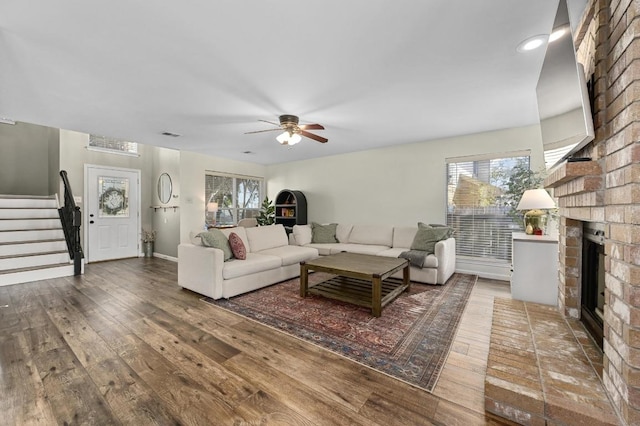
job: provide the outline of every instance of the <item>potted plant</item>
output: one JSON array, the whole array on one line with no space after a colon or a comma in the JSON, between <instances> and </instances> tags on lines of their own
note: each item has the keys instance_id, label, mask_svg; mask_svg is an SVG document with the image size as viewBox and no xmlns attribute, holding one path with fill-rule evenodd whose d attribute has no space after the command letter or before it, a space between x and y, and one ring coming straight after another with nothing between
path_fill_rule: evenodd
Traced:
<instances>
[{"instance_id":1,"label":"potted plant","mask_svg":"<svg viewBox=\"0 0 640 426\"><path fill-rule=\"evenodd\" d=\"M142 235L143 251L144 257L153 257L154 243L157 233L155 230L151 230L143 229L142 231Z\"/></svg>"},{"instance_id":2,"label":"potted plant","mask_svg":"<svg viewBox=\"0 0 640 426\"><path fill-rule=\"evenodd\" d=\"M272 202L266 195L262 203L260 212L258 217L256 218L259 226L270 225L275 223L275 207Z\"/></svg>"}]
</instances>

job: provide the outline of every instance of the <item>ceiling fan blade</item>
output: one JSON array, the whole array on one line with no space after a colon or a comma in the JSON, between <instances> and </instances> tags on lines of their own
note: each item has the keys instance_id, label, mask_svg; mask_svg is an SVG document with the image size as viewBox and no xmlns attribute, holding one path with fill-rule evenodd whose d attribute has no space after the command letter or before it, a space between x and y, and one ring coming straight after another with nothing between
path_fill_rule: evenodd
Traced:
<instances>
[{"instance_id":1,"label":"ceiling fan blade","mask_svg":"<svg viewBox=\"0 0 640 426\"><path fill-rule=\"evenodd\" d=\"M324 130L324 128L322 125L318 124L307 124L303 125L300 125L299 128L303 130Z\"/></svg>"},{"instance_id":2,"label":"ceiling fan blade","mask_svg":"<svg viewBox=\"0 0 640 426\"><path fill-rule=\"evenodd\" d=\"M282 129L280 128L276 128L274 129L270 129L255 131L245 132L245 134L249 134L258 133L274 131L282 131Z\"/></svg>"},{"instance_id":3,"label":"ceiling fan blade","mask_svg":"<svg viewBox=\"0 0 640 426\"><path fill-rule=\"evenodd\" d=\"M277 123L265 120L257 120L259 121L274 125L279 127L282 125L279 123Z\"/></svg>"},{"instance_id":4,"label":"ceiling fan blade","mask_svg":"<svg viewBox=\"0 0 640 426\"><path fill-rule=\"evenodd\" d=\"M327 141L329 140L325 138L318 135L313 134L303 130L299 130L301 135L317 141L323 143L329 142Z\"/></svg>"}]
</instances>

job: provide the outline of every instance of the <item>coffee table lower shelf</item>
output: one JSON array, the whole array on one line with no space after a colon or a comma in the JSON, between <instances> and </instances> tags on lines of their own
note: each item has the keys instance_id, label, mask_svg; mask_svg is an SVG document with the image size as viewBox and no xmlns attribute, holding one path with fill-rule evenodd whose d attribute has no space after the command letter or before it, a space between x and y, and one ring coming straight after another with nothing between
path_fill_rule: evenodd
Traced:
<instances>
[{"instance_id":1,"label":"coffee table lower shelf","mask_svg":"<svg viewBox=\"0 0 640 426\"><path fill-rule=\"evenodd\" d=\"M336 276L328 280L315 285L308 288L308 293L346 302L365 307L372 308L372 285L371 281L348 277L340 276ZM392 278L388 278L381 282L381 308L391 302L409 287L404 284L402 279Z\"/></svg>"}]
</instances>

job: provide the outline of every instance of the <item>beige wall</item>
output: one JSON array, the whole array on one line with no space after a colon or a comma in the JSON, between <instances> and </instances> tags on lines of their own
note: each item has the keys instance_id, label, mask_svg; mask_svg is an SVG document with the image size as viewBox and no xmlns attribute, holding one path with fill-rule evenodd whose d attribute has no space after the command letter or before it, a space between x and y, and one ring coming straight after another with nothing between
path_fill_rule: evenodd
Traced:
<instances>
[{"instance_id":1,"label":"beige wall","mask_svg":"<svg viewBox=\"0 0 640 426\"><path fill-rule=\"evenodd\" d=\"M58 130L48 127L19 122L14 125L0 123L0 194L19 195L31 195L44 196L53 194L50 184L51 177L50 170L56 166L55 162L50 162L50 147L55 150L55 146L58 142Z\"/></svg>"},{"instance_id":2,"label":"beige wall","mask_svg":"<svg viewBox=\"0 0 640 426\"><path fill-rule=\"evenodd\" d=\"M445 219L446 205L446 158L491 153L503 153L528 149L532 151L532 169L539 169L544 165L539 125L528 127L490 132L454 138L411 144L302 161L268 166L268 195L271 199L282 189L302 190L308 200L308 221L408 225L415 225L418 221L442 223Z\"/></svg>"},{"instance_id":3,"label":"beige wall","mask_svg":"<svg viewBox=\"0 0 640 426\"><path fill-rule=\"evenodd\" d=\"M152 188L152 206L180 206L181 198L180 155L180 151L163 148L153 148L153 171L151 176ZM180 226L181 208L155 208L150 210L152 218L152 228L157 231L157 237L155 242L154 253L177 259L177 245L180 238ZM167 173L171 177L172 185L172 196L168 203L161 203L157 190L157 184L160 174Z\"/></svg>"}]
</instances>

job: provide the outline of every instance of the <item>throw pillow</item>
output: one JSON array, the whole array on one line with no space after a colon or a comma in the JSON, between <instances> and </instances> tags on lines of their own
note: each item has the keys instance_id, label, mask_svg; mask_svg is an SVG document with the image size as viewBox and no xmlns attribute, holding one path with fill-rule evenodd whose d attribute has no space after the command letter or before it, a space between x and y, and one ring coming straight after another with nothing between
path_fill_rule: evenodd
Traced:
<instances>
[{"instance_id":1,"label":"throw pillow","mask_svg":"<svg viewBox=\"0 0 640 426\"><path fill-rule=\"evenodd\" d=\"M336 233L337 223L322 225L314 222L313 221L311 225L312 229L312 243L337 243Z\"/></svg>"},{"instance_id":2,"label":"throw pillow","mask_svg":"<svg viewBox=\"0 0 640 426\"><path fill-rule=\"evenodd\" d=\"M233 255L229 242L226 236L218 229L213 228L208 231L199 233L197 236L201 238L203 246L217 248L223 251L224 257L224 261L230 260Z\"/></svg>"},{"instance_id":3,"label":"throw pillow","mask_svg":"<svg viewBox=\"0 0 640 426\"><path fill-rule=\"evenodd\" d=\"M241 238L236 233L232 232L229 235L229 242L233 255L237 259L242 260L246 260L246 249L244 244Z\"/></svg>"},{"instance_id":4,"label":"throw pillow","mask_svg":"<svg viewBox=\"0 0 640 426\"><path fill-rule=\"evenodd\" d=\"M428 253L434 253L435 249L435 244L439 241L449 238L452 230L448 227L425 227L419 226L411 246L411 250L418 250L425 251Z\"/></svg>"},{"instance_id":5,"label":"throw pillow","mask_svg":"<svg viewBox=\"0 0 640 426\"><path fill-rule=\"evenodd\" d=\"M441 224L428 224L428 225L422 222L418 222L418 228L448 228L449 232L445 239L450 237L455 233L455 229L452 228L447 225Z\"/></svg>"}]
</instances>

